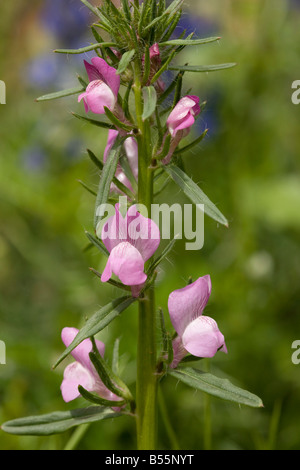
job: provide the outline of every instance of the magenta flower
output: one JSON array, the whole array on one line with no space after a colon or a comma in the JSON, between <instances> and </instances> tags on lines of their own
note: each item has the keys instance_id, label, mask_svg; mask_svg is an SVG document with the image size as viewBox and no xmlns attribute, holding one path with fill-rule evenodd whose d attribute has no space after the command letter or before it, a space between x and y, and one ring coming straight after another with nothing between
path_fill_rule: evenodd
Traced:
<instances>
[{"instance_id":1,"label":"magenta flower","mask_svg":"<svg viewBox=\"0 0 300 470\"><path fill-rule=\"evenodd\" d=\"M173 139L180 130L185 130L185 136L189 131L191 127L195 121L195 117L200 113L199 98L196 96L189 95L180 99L170 114L168 118L166 123L169 131Z\"/></svg>"},{"instance_id":2,"label":"magenta flower","mask_svg":"<svg viewBox=\"0 0 300 470\"><path fill-rule=\"evenodd\" d=\"M88 391L96 393L101 397L111 401L117 401L121 400L105 386L99 377L94 367L89 358L89 354L92 350L92 343L90 339L86 339L79 344L71 353L75 361L67 366L64 371L64 377L61 386L61 392L65 403L75 399L80 396L78 389L79 384ZM77 328L65 327L62 331L61 337L66 347L68 347L76 336L78 332ZM96 345L101 356L104 356L105 345L100 341L96 340Z\"/></svg>"},{"instance_id":3,"label":"magenta flower","mask_svg":"<svg viewBox=\"0 0 300 470\"><path fill-rule=\"evenodd\" d=\"M110 254L101 278L102 282L108 281L114 273L124 285L133 286L142 286L148 277L144 272L144 264L154 253L158 247L160 242L160 234L159 229L155 223L150 219L143 216L138 212L135 204L129 208L124 219L119 210L119 204L115 205L115 215L109 218L103 227L101 237ZM137 292L136 289L133 289L134 296Z\"/></svg>"},{"instance_id":4,"label":"magenta flower","mask_svg":"<svg viewBox=\"0 0 300 470\"><path fill-rule=\"evenodd\" d=\"M83 99L86 112L90 111L96 114L105 114L104 107L106 107L113 111L117 102L117 97L120 86L120 76L116 74L116 69L108 65L105 60L99 57L94 57L91 64L85 61L84 62L90 83L88 85L85 92L79 95L78 102L79 102Z\"/></svg>"},{"instance_id":5,"label":"magenta flower","mask_svg":"<svg viewBox=\"0 0 300 470\"><path fill-rule=\"evenodd\" d=\"M217 323L212 318L202 315L211 293L211 280L209 274L200 278L194 282L181 289L176 290L171 293L168 300L168 307L172 324L178 335L173 342L174 359L170 367L175 368L187 353L191 354L198 357L213 357L219 349L226 353L227 351L223 334L219 330Z\"/></svg>"},{"instance_id":6,"label":"magenta flower","mask_svg":"<svg viewBox=\"0 0 300 470\"><path fill-rule=\"evenodd\" d=\"M133 176L137 179L138 173L138 148L136 140L132 137L128 137L124 142L124 147L129 164L132 171ZM106 147L104 151L103 160L105 163L109 153L119 133L120 132L116 130L112 129L108 131L108 138ZM121 182L129 189L132 191L132 186L129 180L125 174L119 162L118 164L115 176ZM122 193L112 182L111 190L115 192Z\"/></svg>"}]
</instances>

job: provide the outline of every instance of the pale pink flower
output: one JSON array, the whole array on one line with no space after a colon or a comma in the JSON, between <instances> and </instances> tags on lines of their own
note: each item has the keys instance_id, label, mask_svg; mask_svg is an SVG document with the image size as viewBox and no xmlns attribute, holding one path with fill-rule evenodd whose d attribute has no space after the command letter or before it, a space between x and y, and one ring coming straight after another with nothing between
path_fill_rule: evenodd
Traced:
<instances>
[{"instance_id":1,"label":"pale pink flower","mask_svg":"<svg viewBox=\"0 0 300 470\"><path fill-rule=\"evenodd\" d=\"M86 61L84 61L85 66L88 76L90 82L87 87L85 92L79 95L78 102L79 102L83 99L86 112L90 111L96 114L105 114L104 106L113 111L117 102L117 98L120 86L120 76L116 74L116 69L108 65L105 60L99 57L95 57L91 59L92 65Z\"/></svg>"},{"instance_id":2,"label":"pale pink flower","mask_svg":"<svg viewBox=\"0 0 300 470\"><path fill-rule=\"evenodd\" d=\"M213 357L219 349L227 354L227 350L223 334L221 333L215 320L207 316L202 315L211 293L211 280L209 274L200 278L194 282L181 289L176 290L171 293L168 300L168 307L172 324L178 335L173 341L174 358L171 367L174 369L187 353L197 357Z\"/></svg>"},{"instance_id":3,"label":"pale pink flower","mask_svg":"<svg viewBox=\"0 0 300 470\"><path fill-rule=\"evenodd\" d=\"M118 397L105 386L99 377L94 367L89 358L89 354L92 350L92 343L90 339L85 339L73 350L71 354L76 361L71 363L64 369L64 377L61 386L61 392L65 403L75 399L80 396L78 389L79 384L88 391L95 393L106 400L115 401L123 400ZM61 338L67 348L72 343L78 332L77 328L65 327L62 331ZM104 356L105 345L100 341L96 340L96 345L99 352L102 357Z\"/></svg>"},{"instance_id":4,"label":"pale pink flower","mask_svg":"<svg viewBox=\"0 0 300 470\"><path fill-rule=\"evenodd\" d=\"M137 179L138 173L138 146L135 137L128 137L124 142L124 147L127 158L133 175L135 179ZM108 138L106 147L104 151L103 160L104 164L106 161L109 153L113 145L119 134L119 131L112 129L108 133ZM116 173L115 175L117 179L132 191L132 187L131 183L125 174L120 164L118 162ZM122 193L114 184L111 185L111 190L115 192Z\"/></svg>"},{"instance_id":5,"label":"pale pink flower","mask_svg":"<svg viewBox=\"0 0 300 470\"><path fill-rule=\"evenodd\" d=\"M144 264L154 253L158 248L160 241L160 234L159 229L155 223L150 219L145 217L138 212L135 205L130 206L124 218L120 212L118 203L115 207L115 215L109 218L103 227L101 237L104 244L110 253L109 257L101 278L103 282L108 281L114 273L124 285L133 286L142 286L148 277L144 272ZM134 295L138 294L135 288L133 289Z\"/></svg>"}]
</instances>

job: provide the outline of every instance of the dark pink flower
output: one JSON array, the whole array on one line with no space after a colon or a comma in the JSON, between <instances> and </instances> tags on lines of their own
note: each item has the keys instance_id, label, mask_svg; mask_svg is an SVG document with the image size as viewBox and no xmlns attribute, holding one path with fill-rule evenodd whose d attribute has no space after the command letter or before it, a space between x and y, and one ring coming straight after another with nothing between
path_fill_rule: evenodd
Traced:
<instances>
[{"instance_id":1,"label":"dark pink flower","mask_svg":"<svg viewBox=\"0 0 300 470\"><path fill-rule=\"evenodd\" d=\"M71 363L64 369L64 377L61 386L61 392L65 403L75 399L80 396L78 389L79 384L88 391L96 393L101 397L107 400L113 401L117 401L121 400L105 386L99 377L94 367L89 358L89 354L92 350L92 343L90 339L86 339L79 344L72 352L71 354L76 361ZM78 332L77 328L65 327L62 331L61 338L67 348L70 345L76 336ZM105 345L100 341L96 340L96 345L101 356L104 356Z\"/></svg>"},{"instance_id":2,"label":"dark pink flower","mask_svg":"<svg viewBox=\"0 0 300 470\"><path fill-rule=\"evenodd\" d=\"M106 107L113 111L117 102L117 98L120 85L120 76L116 74L116 69L108 65L105 60L99 57L95 57L91 59L92 64L85 61L84 62L90 83L87 87L85 92L79 95L78 102L79 102L83 99L86 112L90 111L96 114L105 114L104 107Z\"/></svg>"},{"instance_id":3,"label":"dark pink flower","mask_svg":"<svg viewBox=\"0 0 300 470\"><path fill-rule=\"evenodd\" d=\"M173 139L176 135L179 130L185 130L185 134L186 136L195 121L195 117L200 113L199 97L190 95L181 98L170 114L166 122L168 129Z\"/></svg>"},{"instance_id":4,"label":"dark pink flower","mask_svg":"<svg viewBox=\"0 0 300 470\"><path fill-rule=\"evenodd\" d=\"M202 315L211 293L211 280L209 274L200 278L194 282L181 289L176 290L171 293L168 300L168 307L172 324L178 335L173 341L174 359L171 365L172 368L176 367L181 360L187 353L187 352L197 357L213 357L219 349L226 353L227 351L223 334L219 330L218 326L214 319L207 316Z\"/></svg>"},{"instance_id":5,"label":"dark pink flower","mask_svg":"<svg viewBox=\"0 0 300 470\"><path fill-rule=\"evenodd\" d=\"M110 253L106 266L102 274L101 280L105 282L109 280L113 273L117 276L124 285L133 286L141 286L146 281L147 276L144 272L144 264L154 253L158 247L160 242L160 233L158 227L152 220L141 215L137 210L135 204L129 208L124 218L119 210L119 204L115 205L115 215L110 217L103 227L101 237L104 244Z\"/></svg>"}]
</instances>

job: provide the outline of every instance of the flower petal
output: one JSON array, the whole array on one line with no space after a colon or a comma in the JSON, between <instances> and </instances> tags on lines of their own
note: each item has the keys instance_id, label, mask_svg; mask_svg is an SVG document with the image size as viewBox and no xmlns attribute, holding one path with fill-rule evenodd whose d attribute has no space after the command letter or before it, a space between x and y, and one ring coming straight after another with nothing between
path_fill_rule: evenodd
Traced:
<instances>
[{"instance_id":1,"label":"flower petal","mask_svg":"<svg viewBox=\"0 0 300 470\"><path fill-rule=\"evenodd\" d=\"M168 118L166 124L173 138L176 134L177 130L182 129L188 128L192 126L194 122L193 116L197 115L200 111L199 103L199 99L197 96L189 95L184 97L179 101L170 114Z\"/></svg>"},{"instance_id":2,"label":"flower petal","mask_svg":"<svg viewBox=\"0 0 300 470\"><path fill-rule=\"evenodd\" d=\"M211 293L211 280L209 274L200 278L194 282L181 289L173 291L169 296L168 303L168 307L172 324L179 336L182 336L188 324L192 322L196 318L202 315L202 313L207 303Z\"/></svg>"},{"instance_id":3,"label":"flower petal","mask_svg":"<svg viewBox=\"0 0 300 470\"><path fill-rule=\"evenodd\" d=\"M201 357L213 357L220 348L225 352L227 352L224 336L219 330L218 326L214 319L206 316L202 316L197 318L188 325L184 332L182 339L183 347L194 356Z\"/></svg>"},{"instance_id":4,"label":"flower petal","mask_svg":"<svg viewBox=\"0 0 300 470\"><path fill-rule=\"evenodd\" d=\"M101 80L103 80L108 86L112 91L115 96L116 98L117 96L119 91L120 85L120 75L117 75L116 70L116 69L108 65L106 61L103 59L99 57L94 57L91 61L93 65L98 71L100 75Z\"/></svg>"},{"instance_id":5,"label":"flower petal","mask_svg":"<svg viewBox=\"0 0 300 470\"><path fill-rule=\"evenodd\" d=\"M160 232L158 227L154 221L149 218L145 217L137 211L137 207L138 206L134 205L129 208L125 218L127 223L128 237L128 241L140 252L142 256L144 261L147 261L154 253L157 249L160 243Z\"/></svg>"},{"instance_id":6,"label":"flower petal","mask_svg":"<svg viewBox=\"0 0 300 470\"><path fill-rule=\"evenodd\" d=\"M92 343L90 339L84 339L76 348L75 347L71 353L74 359L84 367L92 371L92 365L90 361L89 354L92 350ZM77 335L79 331L78 329L71 327L65 327L62 331L61 336L62 340L67 348L72 342ZM96 340L96 345L98 349L101 356L104 356L105 346L100 340Z\"/></svg>"},{"instance_id":7,"label":"flower petal","mask_svg":"<svg viewBox=\"0 0 300 470\"><path fill-rule=\"evenodd\" d=\"M94 387L94 380L93 376L90 371L86 369L83 365L78 362L73 362L66 367L64 371L64 378L61 385L61 391L64 401L68 402L76 398L80 395L78 391L79 384L89 391L92 391Z\"/></svg>"},{"instance_id":8,"label":"flower petal","mask_svg":"<svg viewBox=\"0 0 300 470\"><path fill-rule=\"evenodd\" d=\"M122 242L112 249L105 269L102 275L101 279L104 283L110 278L112 273L119 277L120 281L125 285L136 285L143 284L147 278L146 274L144 272L144 261L139 251L128 242Z\"/></svg>"},{"instance_id":9,"label":"flower petal","mask_svg":"<svg viewBox=\"0 0 300 470\"><path fill-rule=\"evenodd\" d=\"M116 101L116 97L108 85L101 80L95 80L90 82L86 89L87 90L78 97L78 101L84 100L85 106L85 111L90 111L96 114L105 114L104 107L106 107L113 111Z\"/></svg>"}]
</instances>

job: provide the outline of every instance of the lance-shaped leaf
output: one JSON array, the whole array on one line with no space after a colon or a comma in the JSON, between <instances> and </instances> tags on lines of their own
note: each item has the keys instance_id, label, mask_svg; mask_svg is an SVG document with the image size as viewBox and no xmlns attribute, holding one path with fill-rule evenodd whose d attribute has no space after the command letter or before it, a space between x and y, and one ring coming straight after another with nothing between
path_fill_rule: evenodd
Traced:
<instances>
[{"instance_id":1,"label":"lance-shaped leaf","mask_svg":"<svg viewBox=\"0 0 300 470\"><path fill-rule=\"evenodd\" d=\"M74 348L80 344L83 340L95 335L102 330L112 321L133 303L136 299L130 296L125 296L115 299L103 307L94 314L84 325L80 330L72 342L65 350L53 366L54 368L71 353Z\"/></svg>"},{"instance_id":2,"label":"lance-shaped leaf","mask_svg":"<svg viewBox=\"0 0 300 470\"><path fill-rule=\"evenodd\" d=\"M104 105L104 110L106 115L108 118L116 128L122 129L129 133L131 131L135 128L131 125L129 125L121 121L114 115L110 109L105 106Z\"/></svg>"},{"instance_id":3,"label":"lance-shaped leaf","mask_svg":"<svg viewBox=\"0 0 300 470\"><path fill-rule=\"evenodd\" d=\"M221 39L220 37L208 37L210 38L196 39L175 39L166 41L159 44L161 46L177 46L184 45L182 46L198 45L205 44L217 41Z\"/></svg>"},{"instance_id":4,"label":"lance-shaped leaf","mask_svg":"<svg viewBox=\"0 0 300 470\"><path fill-rule=\"evenodd\" d=\"M80 54L105 47L118 47L116 43L112 42L103 42L101 43L91 44L91 45L77 49L58 49L54 50L55 53L70 54Z\"/></svg>"},{"instance_id":5,"label":"lance-shaped leaf","mask_svg":"<svg viewBox=\"0 0 300 470\"><path fill-rule=\"evenodd\" d=\"M147 275L151 275L165 257L170 253L174 246L177 239L176 235L167 245L159 256L152 262L147 271Z\"/></svg>"},{"instance_id":6,"label":"lance-shaped leaf","mask_svg":"<svg viewBox=\"0 0 300 470\"><path fill-rule=\"evenodd\" d=\"M215 205L210 200L206 195L194 181L184 172L178 167L172 164L170 164L163 167L166 172L182 190L189 199L195 204L204 204L204 210L207 215L216 221L228 227L228 221Z\"/></svg>"},{"instance_id":7,"label":"lance-shaped leaf","mask_svg":"<svg viewBox=\"0 0 300 470\"><path fill-rule=\"evenodd\" d=\"M196 66L183 65L169 66L170 70L177 70L189 72L211 72L231 68L237 65L236 63L223 63L225 64L207 65L194 65Z\"/></svg>"},{"instance_id":8,"label":"lance-shaped leaf","mask_svg":"<svg viewBox=\"0 0 300 470\"><path fill-rule=\"evenodd\" d=\"M135 49L128 51L123 54L121 59L117 70L117 74L120 74L124 72L125 71L132 60L135 53Z\"/></svg>"},{"instance_id":9,"label":"lance-shaped leaf","mask_svg":"<svg viewBox=\"0 0 300 470\"><path fill-rule=\"evenodd\" d=\"M208 373L192 368L178 368L173 370L168 370L168 375L170 375L176 379L181 381L187 385L208 394L225 400L252 407L263 407L262 400L257 396L249 392L234 385L227 379L220 378Z\"/></svg>"},{"instance_id":10,"label":"lance-shaped leaf","mask_svg":"<svg viewBox=\"0 0 300 470\"><path fill-rule=\"evenodd\" d=\"M109 256L109 252L103 243L98 239L88 232L86 231L85 233L90 242L103 254L108 257Z\"/></svg>"},{"instance_id":11,"label":"lance-shaped leaf","mask_svg":"<svg viewBox=\"0 0 300 470\"><path fill-rule=\"evenodd\" d=\"M79 384L78 390L82 397L84 398L88 401L94 404L107 407L119 407L125 404L126 404L126 400L114 401L107 400L94 393L89 392L80 385Z\"/></svg>"},{"instance_id":12,"label":"lance-shaped leaf","mask_svg":"<svg viewBox=\"0 0 300 470\"><path fill-rule=\"evenodd\" d=\"M127 401L132 401L133 398L128 388L124 382L117 376L113 372L106 362L99 353L91 352L89 355L90 359L96 370L101 380L106 387L113 393L117 396L123 398Z\"/></svg>"},{"instance_id":13,"label":"lance-shaped leaf","mask_svg":"<svg viewBox=\"0 0 300 470\"><path fill-rule=\"evenodd\" d=\"M2 430L8 433L18 435L28 435L43 436L62 433L75 426L88 423L96 422L105 419L121 416L121 413L112 411L112 410L106 407L98 406L89 406L91 407L82 408L69 411L59 412L54 412L38 416L32 416L24 418L19 418L14 420L8 421L1 426Z\"/></svg>"},{"instance_id":14,"label":"lance-shaped leaf","mask_svg":"<svg viewBox=\"0 0 300 470\"><path fill-rule=\"evenodd\" d=\"M96 200L94 218L94 226L96 229L99 218L98 209L101 205L106 204L109 196L111 184L116 172L117 165L121 151L122 144L125 138L118 136L111 149L108 155L101 174L100 179Z\"/></svg>"},{"instance_id":15,"label":"lance-shaped leaf","mask_svg":"<svg viewBox=\"0 0 300 470\"><path fill-rule=\"evenodd\" d=\"M85 122L96 126L99 127L107 129L115 129L115 126L111 124L106 122L100 121L83 116L78 114L74 112L72 112L72 115L78 119L79 119Z\"/></svg>"},{"instance_id":16,"label":"lance-shaped leaf","mask_svg":"<svg viewBox=\"0 0 300 470\"><path fill-rule=\"evenodd\" d=\"M163 13L161 16L157 17L153 20L146 26L145 25L144 31L145 31L151 28L157 23L161 23L164 19L168 19L173 17L181 7L183 3L183 0L174 0L169 6Z\"/></svg>"},{"instance_id":17,"label":"lance-shaped leaf","mask_svg":"<svg viewBox=\"0 0 300 470\"><path fill-rule=\"evenodd\" d=\"M83 86L79 87L76 87L60 91L44 95L39 97L35 99L36 102L47 101L57 99L64 97L73 95L78 94L84 91L84 90Z\"/></svg>"},{"instance_id":18,"label":"lance-shaped leaf","mask_svg":"<svg viewBox=\"0 0 300 470\"><path fill-rule=\"evenodd\" d=\"M157 94L155 88L152 86L147 86L142 89L143 98L144 104L142 117L143 121L151 117L154 112L156 108L157 102Z\"/></svg>"}]
</instances>

